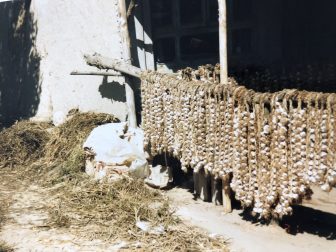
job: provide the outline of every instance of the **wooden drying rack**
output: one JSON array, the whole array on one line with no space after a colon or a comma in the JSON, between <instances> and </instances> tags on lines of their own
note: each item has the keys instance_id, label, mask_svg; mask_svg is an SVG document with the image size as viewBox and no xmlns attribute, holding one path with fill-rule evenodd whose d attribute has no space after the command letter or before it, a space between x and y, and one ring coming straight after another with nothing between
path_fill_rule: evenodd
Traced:
<instances>
[{"instance_id":1,"label":"wooden drying rack","mask_svg":"<svg viewBox=\"0 0 336 252\"><path fill-rule=\"evenodd\" d=\"M110 59L97 54L91 55L85 55L84 57L88 65L94 66L99 69L114 70L118 72L93 72L75 71L71 72L71 75L87 75L110 76L120 76L120 73L133 77L140 78L142 71L141 69L121 61ZM227 50L227 27L226 0L218 0L219 12L219 36L220 58L220 74L221 84L228 84L228 73ZM127 21L128 18L125 0L118 0L118 4L120 31L123 50L123 59L126 61L131 61L131 56L130 47L131 47ZM137 127L135 109L134 92L130 85L125 80L126 101L128 113L128 123L130 127ZM224 212L228 213L232 211L231 202L230 178L227 176L222 179L222 193ZM205 181L203 177L205 177L195 173L195 180L200 181L194 184L197 187L207 188L202 185ZM205 195L211 194L206 190L201 192ZM212 190L216 190L213 187Z\"/></svg>"}]
</instances>

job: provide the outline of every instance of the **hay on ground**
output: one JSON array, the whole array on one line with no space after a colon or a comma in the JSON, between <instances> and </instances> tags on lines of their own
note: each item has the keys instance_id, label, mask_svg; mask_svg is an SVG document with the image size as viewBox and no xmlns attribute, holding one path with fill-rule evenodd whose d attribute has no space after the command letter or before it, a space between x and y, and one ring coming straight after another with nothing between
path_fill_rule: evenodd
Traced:
<instances>
[{"instance_id":1,"label":"hay on ground","mask_svg":"<svg viewBox=\"0 0 336 252\"><path fill-rule=\"evenodd\" d=\"M48 183L50 182L53 184L68 180L79 179L84 175L83 172L85 165L85 158L82 146L84 142L94 128L107 123L120 122L117 118L112 115L103 113L91 113L93 112L81 113L77 112L72 114L70 118L63 124L53 130L50 139L46 145L46 152L44 157L38 166L38 170L42 171L42 175L47 172L47 178L44 180Z\"/></svg>"},{"instance_id":2,"label":"hay on ground","mask_svg":"<svg viewBox=\"0 0 336 252\"><path fill-rule=\"evenodd\" d=\"M114 242L121 241L125 241L130 244L129 251L138 251L138 247L132 248L132 244L138 244L145 251L227 251L227 243L221 238L212 238L200 230L186 226L177 218L169 205L168 199L159 191L150 188L145 185L142 180L127 178L113 183L99 182L95 182L91 180L82 180L80 184L69 183L61 189L58 188L57 203L50 206L50 216L49 225L59 227L71 227L77 230L84 228L83 234L91 239L104 239ZM164 226L165 233L159 235L155 234L145 233L136 226L136 221L148 221L154 226Z\"/></svg>"},{"instance_id":3,"label":"hay on ground","mask_svg":"<svg viewBox=\"0 0 336 252\"><path fill-rule=\"evenodd\" d=\"M51 137L51 138L46 147L47 150L45 158L52 162L59 161L65 161L71 156L74 149L77 149L78 146L82 147L82 145L90 133L95 127L108 123L119 122L117 118L110 114L98 113L86 112L88 113L76 113L72 115L70 119L63 124L56 128Z\"/></svg>"},{"instance_id":4,"label":"hay on ground","mask_svg":"<svg viewBox=\"0 0 336 252\"><path fill-rule=\"evenodd\" d=\"M142 251L227 251L227 244L221 239L210 238L207 234L194 228L189 227L179 222L169 205L168 199L162 195L160 191L149 188L140 180L129 178L112 183L92 181L83 171L85 161L82 146L92 129L99 125L118 121L113 116L104 114L82 113L75 113L65 124L54 128L47 133L46 128L40 129L47 137L40 141L40 135L32 135L32 126L16 125L6 131L3 137L9 140L13 137L18 143L38 142L33 149L28 148L21 154L22 148L17 147L9 149L12 156L21 158L17 161L12 163L12 166L19 165L24 162L29 166L28 173L22 172L24 180L33 179L50 188L47 192L54 196L49 209L49 217L48 224L57 227L69 228L73 230L81 230L81 235L89 235L93 239L105 239L111 241L126 241L130 244L137 244L129 247L128 251L139 251L139 242ZM160 235L146 233L136 227L136 221L147 221L154 225L163 225L165 232ZM32 154L36 155L34 159L30 158ZM21 136L20 140L16 139L17 135ZM41 158L36 162L37 158Z\"/></svg>"},{"instance_id":5,"label":"hay on ground","mask_svg":"<svg viewBox=\"0 0 336 252\"><path fill-rule=\"evenodd\" d=\"M14 250L11 246L6 243L2 241L0 241L0 252L14 252Z\"/></svg>"},{"instance_id":6,"label":"hay on ground","mask_svg":"<svg viewBox=\"0 0 336 252\"><path fill-rule=\"evenodd\" d=\"M13 167L19 165L24 165L29 164L35 161L43 156L45 152L45 146L49 138L49 134L46 130L50 125L46 123L38 123L27 121L22 121L13 125L12 127L5 129L0 132L0 168L5 167Z\"/></svg>"}]
</instances>

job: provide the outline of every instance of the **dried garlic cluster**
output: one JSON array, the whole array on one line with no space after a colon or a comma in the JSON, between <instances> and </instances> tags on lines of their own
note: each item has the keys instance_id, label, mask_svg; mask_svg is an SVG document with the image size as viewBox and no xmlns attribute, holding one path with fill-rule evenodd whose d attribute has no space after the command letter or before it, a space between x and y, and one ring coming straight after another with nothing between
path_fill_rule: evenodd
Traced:
<instances>
[{"instance_id":1,"label":"dried garlic cluster","mask_svg":"<svg viewBox=\"0 0 336 252\"><path fill-rule=\"evenodd\" d=\"M336 94L327 94L289 90L273 93L258 93L235 84L232 80L229 85L222 85L216 82L216 69L206 68L196 74L192 71L185 72L179 77L150 72L144 73L142 77L142 124L145 134L145 143L152 155L167 152L181 160L183 170L191 168L197 171L204 168L205 173L220 178L232 172L231 186L237 199L241 201L244 207L250 207L262 217L267 218L273 215L280 217L292 213L292 204L299 203L311 184L319 184L326 192L336 185L336 127L335 123L336 113Z\"/></svg>"}]
</instances>

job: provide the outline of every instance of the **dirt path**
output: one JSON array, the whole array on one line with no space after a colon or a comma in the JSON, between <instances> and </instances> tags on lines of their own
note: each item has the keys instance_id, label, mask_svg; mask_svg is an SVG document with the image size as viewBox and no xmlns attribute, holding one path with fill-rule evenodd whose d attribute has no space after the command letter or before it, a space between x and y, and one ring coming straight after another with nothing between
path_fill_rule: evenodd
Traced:
<instances>
[{"instance_id":1,"label":"dirt path","mask_svg":"<svg viewBox=\"0 0 336 252\"><path fill-rule=\"evenodd\" d=\"M294 228L297 235L288 234L284 228L280 227L277 223L273 223L267 226L243 219L242 210L234 210L232 214L223 215L221 206L215 206L211 203L206 203L199 200L195 201L191 193L184 189L176 188L167 192L168 196L172 199L173 203L177 209L177 214L185 221L205 229L212 234L219 234L229 239L231 251L240 252L270 252L297 252L301 251L308 252L313 252L320 251L327 252L336 251L336 189L329 194L316 190L312 200L304 203L304 206L297 206L295 215L284 222L281 226Z\"/></svg>"},{"instance_id":2,"label":"dirt path","mask_svg":"<svg viewBox=\"0 0 336 252\"><path fill-rule=\"evenodd\" d=\"M12 246L17 251L35 251L33 252L46 251L117 251L124 243L110 244L101 240L89 240L78 236L64 229L57 229L49 227L46 223L48 216L46 207L53 199L49 192L45 189L35 185L29 185L27 182L18 180L13 172L8 174L1 174L0 191L0 202L10 202L7 216L7 220L0 233L0 239Z\"/></svg>"}]
</instances>

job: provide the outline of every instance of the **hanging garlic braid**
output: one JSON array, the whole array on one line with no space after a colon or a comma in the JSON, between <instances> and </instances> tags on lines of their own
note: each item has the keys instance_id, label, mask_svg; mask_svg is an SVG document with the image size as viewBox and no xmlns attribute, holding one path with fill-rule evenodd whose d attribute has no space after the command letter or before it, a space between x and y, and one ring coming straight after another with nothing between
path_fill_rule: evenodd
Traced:
<instances>
[{"instance_id":1,"label":"hanging garlic braid","mask_svg":"<svg viewBox=\"0 0 336 252\"><path fill-rule=\"evenodd\" d=\"M168 152L181 160L181 166L185 172L189 167L197 171L204 168L206 173L218 178L232 172L231 188L235 191L235 198L242 202L243 207L250 207L263 218L268 218L272 215L280 218L292 212L291 204L299 203L311 184L320 184L323 190L330 191L336 184L336 103L335 94L327 94L289 90L273 93L258 93L237 85L231 80L229 85L214 83L217 78L216 68L207 67L198 69L198 74L190 70L181 73L186 77L165 75L153 72L148 72L142 75L142 128L144 129L145 145L153 156L163 152ZM202 82L194 79L201 77L205 80Z\"/></svg>"}]
</instances>

